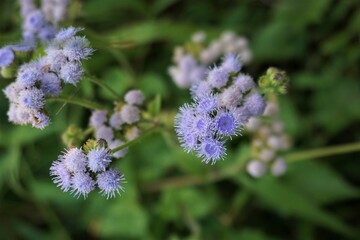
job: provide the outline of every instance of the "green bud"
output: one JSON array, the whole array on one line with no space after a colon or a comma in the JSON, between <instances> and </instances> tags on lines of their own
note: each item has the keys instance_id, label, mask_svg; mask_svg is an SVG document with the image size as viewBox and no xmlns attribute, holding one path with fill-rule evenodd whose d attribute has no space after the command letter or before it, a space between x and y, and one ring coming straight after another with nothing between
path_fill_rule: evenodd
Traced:
<instances>
[{"instance_id":1,"label":"green bud","mask_svg":"<svg viewBox=\"0 0 360 240\"><path fill-rule=\"evenodd\" d=\"M83 149L86 154L91 150L98 147L99 145L98 146L98 141L93 139L88 139L84 145L83 144Z\"/></svg>"},{"instance_id":2,"label":"green bud","mask_svg":"<svg viewBox=\"0 0 360 240\"><path fill-rule=\"evenodd\" d=\"M62 140L65 145L69 147L71 147L78 146L81 142L83 138L83 133L82 129L79 128L74 125L70 125L67 129L62 135Z\"/></svg>"},{"instance_id":3,"label":"green bud","mask_svg":"<svg viewBox=\"0 0 360 240\"><path fill-rule=\"evenodd\" d=\"M286 73L286 72L281 70L274 67L270 67L266 72L266 74L260 77L259 80L259 86L262 90L263 92L267 93L286 94L288 90L289 78Z\"/></svg>"},{"instance_id":4,"label":"green bud","mask_svg":"<svg viewBox=\"0 0 360 240\"><path fill-rule=\"evenodd\" d=\"M4 78L11 78L15 77L16 73L16 66L13 64L9 65L11 66L6 67L2 67L1 70L1 76Z\"/></svg>"}]
</instances>

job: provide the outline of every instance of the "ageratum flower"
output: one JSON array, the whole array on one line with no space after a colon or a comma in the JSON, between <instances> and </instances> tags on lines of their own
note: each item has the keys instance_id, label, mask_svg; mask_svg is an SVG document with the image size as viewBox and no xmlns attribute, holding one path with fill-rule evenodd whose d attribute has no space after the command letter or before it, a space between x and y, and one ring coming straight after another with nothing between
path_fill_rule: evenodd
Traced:
<instances>
[{"instance_id":1,"label":"ageratum flower","mask_svg":"<svg viewBox=\"0 0 360 240\"><path fill-rule=\"evenodd\" d=\"M91 171L97 173L95 172L103 171L105 170L107 166L111 163L111 153L106 148L102 147L103 148L98 148L92 149L88 152L87 156L88 160L88 167Z\"/></svg>"},{"instance_id":2,"label":"ageratum flower","mask_svg":"<svg viewBox=\"0 0 360 240\"><path fill-rule=\"evenodd\" d=\"M115 197L115 196L117 192L120 196L120 191L124 191L124 189L120 184L125 182L125 180L124 175L115 169L112 168L102 173L98 174L96 183L101 191L99 192L108 199L109 198Z\"/></svg>"},{"instance_id":3,"label":"ageratum flower","mask_svg":"<svg viewBox=\"0 0 360 240\"><path fill-rule=\"evenodd\" d=\"M214 164L217 161L223 159L226 154L225 142L233 136L236 136L250 117L261 115L264 111L266 104L262 96L256 90L256 86L251 77L242 74L238 72L241 67L239 60L239 56L230 54L224 57L220 67L215 67L209 71L205 79L196 83L191 89L194 102L180 107L180 111L175 118L175 130L181 145L186 152L195 152L198 157L202 158L202 162Z\"/></svg>"},{"instance_id":4,"label":"ageratum flower","mask_svg":"<svg viewBox=\"0 0 360 240\"><path fill-rule=\"evenodd\" d=\"M8 67L14 60L15 56L12 50L8 47L4 47L0 49L0 67Z\"/></svg>"}]
</instances>

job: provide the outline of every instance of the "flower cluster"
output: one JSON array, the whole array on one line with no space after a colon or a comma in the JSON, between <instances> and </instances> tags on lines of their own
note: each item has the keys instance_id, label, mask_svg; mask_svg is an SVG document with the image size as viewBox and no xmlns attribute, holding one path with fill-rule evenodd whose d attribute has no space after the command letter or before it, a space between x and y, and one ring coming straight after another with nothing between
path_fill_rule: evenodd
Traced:
<instances>
[{"instance_id":1,"label":"flower cluster","mask_svg":"<svg viewBox=\"0 0 360 240\"><path fill-rule=\"evenodd\" d=\"M283 123L279 118L279 107L274 96L269 101L264 113L264 118L251 118L247 125L247 129L255 134L252 140L252 156L253 160L249 161L247 168L249 174L255 177L261 177L267 170L269 168L273 176L279 176L285 173L286 169L286 164L285 159L281 156L281 152L288 150L290 147L290 140L288 136L284 131Z\"/></svg>"},{"instance_id":2,"label":"flower cluster","mask_svg":"<svg viewBox=\"0 0 360 240\"><path fill-rule=\"evenodd\" d=\"M16 81L7 86L4 90L5 95L9 99L10 103L8 114L9 121L18 124L30 124L34 127L42 129L49 124L49 118L44 110L45 100L46 97L56 96L60 94L62 90L62 83L68 83L76 85L81 78L83 73L83 69L81 65L81 60L86 59L90 56L93 51L89 46L87 39L83 37L75 36L80 29L71 27L62 30L57 33L45 50L46 55L39 58L38 60L21 66L18 71Z\"/></svg>"},{"instance_id":3,"label":"flower cluster","mask_svg":"<svg viewBox=\"0 0 360 240\"><path fill-rule=\"evenodd\" d=\"M90 120L89 125L95 129L95 135L96 139L103 139L107 141L108 145L111 149L125 143L124 141L130 141L134 139L140 135L140 129L135 125L140 121L141 117L141 112L139 107L141 107L143 103L145 98L143 94L140 90L129 90L125 95L124 99L125 103L116 102L115 107L114 113L110 114L105 110L99 110L93 111ZM127 152L127 147L115 153L113 157L119 158L124 157ZM123 137L124 135L124 139L120 140L119 137Z\"/></svg>"},{"instance_id":4,"label":"flower cluster","mask_svg":"<svg viewBox=\"0 0 360 240\"><path fill-rule=\"evenodd\" d=\"M90 192L94 190L97 185L100 190L100 193L107 198L115 197L116 193L120 194L120 190L124 192L124 188L120 184L125 182L124 175L114 168L109 167L109 165L112 161L112 153L105 147L98 146L89 149L86 151L80 148L73 148L66 150L63 154L59 156L57 160L53 162L50 168L50 174L53 178L53 182L65 192L69 191L78 197L81 195L86 198Z\"/></svg>"},{"instance_id":5,"label":"flower cluster","mask_svg":"<svg viewBox=\"0 0 360 240\"><path fill-rule=\"evenodd\" d=\"M247 122L249 118L262 115L266 105L265 100L257 91L256 85L250 76L240 73L241 65L238 55L228 54L223 59L221 65L210 70L204 80L198 82L192 86L191 90L194 101L192 104L186 104L180 108L180 113L175 116L175 129L182 146L187 152L193 151L206 163L212 162L212 165L218 160L223 158L226 153L225 142L230 138L238 134L242 127Z\"/></svg>"},{"instance_id":6,"label":"flower cluster","mask_svg":"<svg viewBox=\"0 0 360 240\"><path fill-rule=\"evenodd\" d=\"M194 34L190 42L182 46L176 47L175 50L173 60L175 64L174 66L170 66L168 70L170 75L177 86L183 88L187 88L201 80L206 76L205 72L209 65L219 60L220 57L227 54L235 54L239 56L239 60L244 64L248 63L251 59L251 53L248 47L247 41L244 37L238 36L232 32L224 32L220 37L220 38L210 42L208 46L205 46L205 35L202 31Z\"/></svg>"},{"instance_id":7,"label":"flower cluster","mask_svg":"<svg viewBox=\"0 0 360 240\"><path fill-rule=\"evenodd\" d=\"M64 20L70 0L41 0L41 10L37 8L34 0L20 0L21 14L23 20L23 33L22 31L23 38L20 43L7 45L1 48L0 49L0 67L3 69L11 65L15 59L15 53L30 52L34 49L38 40L47 44L54 38L57 32L56 26L60 20Z\"/></svg>"},{"instance_id":8,"label":"flower cluster","mask_svg":"<svg viewBox=\"0 0 360 240\"><path fill-rule=\"evenodd\" d=\"M55 25L56 25L61 21L65 19L67 15L67 9L70 2L70 0L41 0L41 8L47 20L51 22Z\"/></svg>"}]
</instances>

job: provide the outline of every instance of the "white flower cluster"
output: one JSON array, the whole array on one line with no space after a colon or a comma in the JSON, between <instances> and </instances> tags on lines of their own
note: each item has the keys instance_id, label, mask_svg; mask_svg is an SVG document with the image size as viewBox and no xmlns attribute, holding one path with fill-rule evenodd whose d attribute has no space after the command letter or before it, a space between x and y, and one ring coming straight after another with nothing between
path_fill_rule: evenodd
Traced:
<instances>
[{"instance_id":1,"label":"white flower cluster","mask_svg":"<svg viewBox=\"0 0 360 240\"><path fill-rule=\"evenodd\" d=\"M290 148L291 144L289 137L284 131L284 127L282 122L279 118L279 107L275 98L270 99L265 110L263 118L251 118L247 125L247 129L254 134L252 141L252 159L247 166L247 172L254 177L260 177L266 172L268 168L273 176L279 176L284 174L287 168L285 159L281 156L281 152L288 150Z\"/></svg>"},{"instance_id":2,"label":"white flower cluster","mask_svg":"<svg viewBox=\"0 0 360 240\"><path fill-rule=\"evenodd\" d=\"M231 54L238 55L242 65L250 62L252 54L248 46L247 39L241 36L237 36L234 32L228 31L222 33L220 37L212 41L208 44L205 43L206 37L205 32L200 32L196 33L192 36L191 41L182 46L175 47L173 59L174 65L170 66L168 70L171 77L177 86L181 88L188 88L199 81L203 79L206 75L207 70L210 64L217 62L221 56Z\"/></svg>"}]
</instances>

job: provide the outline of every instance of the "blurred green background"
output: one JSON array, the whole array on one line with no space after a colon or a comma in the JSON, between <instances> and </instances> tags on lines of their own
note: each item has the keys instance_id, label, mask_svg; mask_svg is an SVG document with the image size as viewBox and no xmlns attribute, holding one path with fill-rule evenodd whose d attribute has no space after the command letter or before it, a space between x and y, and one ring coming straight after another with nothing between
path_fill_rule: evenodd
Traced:
<instances>
[{"instance_id":1,"label":"blurred green background","mask_svg":"<svg viewBox=\"0 0 360 240\"><path fill-rule=\"evenodd\" d=\"M73 105L49 102L47 108L52 119L51 126L42 131L28 127L15 126L7 122L8 100L0 93L0 239L219 239L270 240L282 239L309 240L360 239L360 203L359 199L360 169L360 153L352 153L290 163L287 173L279 178L267 176L255 181L243 171L233 172L234 166L241 165L249 159L249 135L232 140L227 158L213 166L201 164L194 155L183 153L171 132L153 134L129 150L129 154L115 164L127 177L126 192L120 197L108 200L95 193L90 194L87 200L77 199L57 188L50 179L49 167L64 148L60 136L70 123L86 128L90 111ZM243 70L257 78L271 65L287 70L291 79L290 92L280 98L281 116L294 144L291 152L360 141L360 2L356 0L232 0L193 1L167 0L101 0L73 1L69 18L63 25L81 26L96 51L91 59L84 64L89 72L109 84L120 94L131 88L141 88L149 99L161 93L163 111L175 111L181 104L190 101L188 90L178 90L167 74L174 47L187 41L193 32L204 30L210 39L218 37L223 30L231 30L248 38L255 59ZM1 0L0 5L0 45L15 42L21 38L21 22L17 1ZM68 87L68 94L95 100L111 106L114 97L85 81L76 88ZM9 84L11 80L1 79L0 88Z\"/></svg>"}]
</instances>

